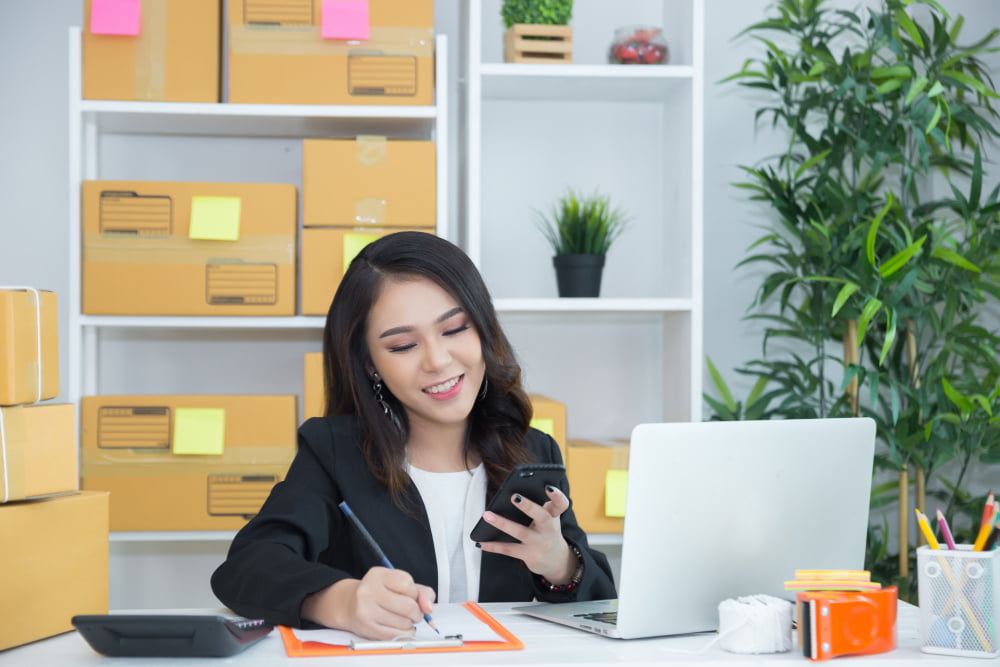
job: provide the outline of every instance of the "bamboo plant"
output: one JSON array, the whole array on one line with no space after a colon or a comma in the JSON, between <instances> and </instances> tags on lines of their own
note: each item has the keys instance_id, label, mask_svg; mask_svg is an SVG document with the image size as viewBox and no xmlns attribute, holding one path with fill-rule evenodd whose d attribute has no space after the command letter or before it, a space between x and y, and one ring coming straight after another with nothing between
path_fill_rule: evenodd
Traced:
<instances>
[{"instance_id":1,"label":"bamboo plant","mask_svg":"<svg viewBox=\"0 0 1000 667\"><path fill-rule=\"evenodd\" d=\"M778 0L769 16L740 33L757 42L761 55L747 60L739 72L726 79L752 91L758 124L768 123L788 141L783 151L742 169L745 179L736 185L770 210L771 221L741 264L764 272L748 316L763 328L762 355L736 370L759 381L745 405L736 402L717 369L710 368L720 398L705 397L716 418L740 418L751 412L762 418L869 416L876 420L879 444L867 567L906 594L910 587L911 487L917 487L916 506L926 510L929 497L949 513L960 538L972 530L981 501L965 488L973 466L1000 464L1000 334L987 313L1000 302L1000 189L986 191L983 152L997 134L994 101L998 96L980 57L996 50L997 30L968 45L961 40L962 17L953 18L934 0L882 0L858 11L830 10L824 0ZM885 510L896 506L898 547L893 554Z\"/></svg>"}]
</instances>

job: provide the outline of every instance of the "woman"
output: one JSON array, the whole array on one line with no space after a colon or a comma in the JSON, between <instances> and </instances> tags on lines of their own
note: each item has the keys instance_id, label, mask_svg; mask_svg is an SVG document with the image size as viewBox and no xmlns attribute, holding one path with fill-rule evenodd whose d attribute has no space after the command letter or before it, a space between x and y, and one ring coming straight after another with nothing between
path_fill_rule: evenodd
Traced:
<instances>
[{"instance_id":1,"label":"woman","mask_svg":"<svg viewBox=\"0 0 1000 667\"><path fill-rule=\"evenodd\" d=\"M410 631L435 602L607 599L616 595L606 557L590 548L569 507L568 487L547 489L548 501L541 506L517 495L511 499L532 521L527 527L484 510L486 503L515 464L525 462L563 462L553 438L529 427L531 409L512 348L500 326L486 286L470 259L455 245L427 233L399 231L366 246L350 264L332 302L323 334L327 416L308 420L299 430L299 449L284 481L276 485L258 514L235 537L226 560L212 576L213 592L237 614L297 627L327 626L385 640ZM381 567L376 556L337 506L345 500L396 569ZM519 541L473 543L467 535L480 516Z\"/></svg>"}]
</instances>

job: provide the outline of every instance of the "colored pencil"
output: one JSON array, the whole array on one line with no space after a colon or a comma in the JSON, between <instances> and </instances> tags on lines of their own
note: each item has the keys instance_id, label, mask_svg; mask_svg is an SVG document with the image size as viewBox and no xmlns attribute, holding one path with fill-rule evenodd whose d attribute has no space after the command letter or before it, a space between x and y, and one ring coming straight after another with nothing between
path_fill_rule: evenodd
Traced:
<instances>
[{"instance_id":1,"label":"colored pencil","mask_svg":"<svg viewBox=\"0 0 1000 667\"><path fill-rule=\"evenodd\" d=\"M940 549L940 546L934 535L934 534L929 525L928 520L926 515L922 513L919 509L915 509L918 525L928 543L929 548L937 550Z\"/></svg>"},{"instance_id":2,"label":"colored pencil","mask_svg":"<svg viewBox=\"0 0 1000 667\"><path fill-rule=\"evenodd\" d=\"M937 516L938 528L950 550L956 550L957 548L946 519L939 507L936 511Z\"/></svg>"}]
</instances>

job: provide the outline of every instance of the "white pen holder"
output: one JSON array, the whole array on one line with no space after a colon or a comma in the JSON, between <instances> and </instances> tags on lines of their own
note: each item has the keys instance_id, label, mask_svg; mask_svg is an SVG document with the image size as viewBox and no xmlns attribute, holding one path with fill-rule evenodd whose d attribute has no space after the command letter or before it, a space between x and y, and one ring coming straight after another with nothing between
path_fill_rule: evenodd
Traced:
<instances>
[{"instance_id":1,"label":"white pen holder","mask_svg":"<svg viewBox=\"0 0 1000 667\"><path fill-rule=\"evenodd\" d=\"M1000 550L972 551L971 545L957 545L957 550L935 549L925 546L917 548L918 586L921 627L922 651L928 653L987 658L1000 656L1000 636L997 625L1000 614Z\"/></svg>"}]
</instances>

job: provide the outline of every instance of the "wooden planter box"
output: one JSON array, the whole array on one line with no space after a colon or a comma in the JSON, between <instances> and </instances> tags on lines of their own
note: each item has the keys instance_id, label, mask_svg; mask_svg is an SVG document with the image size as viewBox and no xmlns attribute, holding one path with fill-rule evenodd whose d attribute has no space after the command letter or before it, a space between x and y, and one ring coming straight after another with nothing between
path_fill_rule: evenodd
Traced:
<instances>
[{"instance_id":1,"label":"wooden planter box","mask_svg":"<svg viewBox=\"0 0 1000 667\"><path fill-rule=\"evenodd\" d=\"M506 31L504 37L504 61L511 63L540 63L567 64L572 62L572 27L564 25L515 24Z\"/></svg>"}]
</instances>

